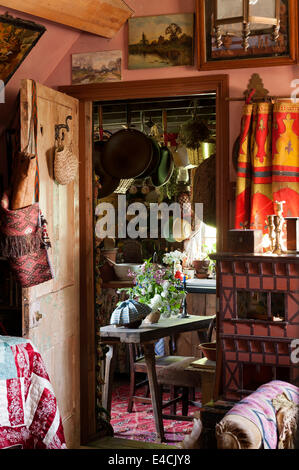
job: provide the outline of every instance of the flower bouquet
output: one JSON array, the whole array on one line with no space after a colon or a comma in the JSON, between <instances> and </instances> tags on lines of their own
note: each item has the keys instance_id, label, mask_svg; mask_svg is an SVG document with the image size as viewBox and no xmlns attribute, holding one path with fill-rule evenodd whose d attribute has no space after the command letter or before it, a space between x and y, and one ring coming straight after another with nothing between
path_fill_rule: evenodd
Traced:
<instances>
[{"instance_id":1,"label":"flower bouquet","mask_svg":"<svg viewBox=\"0 0 299 470\"><path fill-rule=\"evenodd\" d=\"M150 306L153 312L159 311L163 318L167 318L171 316L175 316L179 314L185 295L186 294L182 282L174 277L173 270L167 267L154 263L149 259L144 262L137 272L130 272L129 275L134 280L135 286L129 289L125 289L128 294L130 299L133 299Z\"/></svg>"},{"instance_id":2,"label":"flower bouquet","mask_svg":"<svg viewBox=\"0 0 299 470\"><path fill-rule=\"evenodd\" d=\"M177 250L167 253L165 253L162 260L164 264L169 265L176 265L181 263L186 257L187 256L186 253Z\"/></svg>"}]
</instances>

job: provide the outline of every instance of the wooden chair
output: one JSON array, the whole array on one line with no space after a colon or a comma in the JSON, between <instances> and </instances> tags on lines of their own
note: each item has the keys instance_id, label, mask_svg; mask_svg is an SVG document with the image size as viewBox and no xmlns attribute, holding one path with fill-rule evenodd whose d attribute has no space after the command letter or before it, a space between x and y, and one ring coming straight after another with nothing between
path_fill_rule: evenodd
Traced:
<instances>
[{"instance_id":1,"label":"wooden chair","mask_svg":"<svg viewBox=\"0 0 299 470\"><path fill-rule=\"evenodd\" d=\"M173 417L179 418L176 414L176 405L180 400L182 403L182 416L187 417L189 404L198 405L195 401L195 388L200 385L200 375L197 370L184 370L189 366L191 362L195 361L196 357L179 356L175 355L175 337L168 337L166 343L167 354L163 356L156 356L156 368L157 378L160 388L160 395L163 409L170 406L170 415L164 415L164 417ZM132 412L134 402L151 403L151 399L149 393L148 381L146 376L147 372L147 367L144 358L141 345L129 344L130 370L130 384L128 406L128 412ZM215 318L210 323L208 330L198 332L201 342L210 342L215 324ZM170 400L163 402L163 394L166 386L170 392ZM143 386L146 386L146 392L144 396L136 395L136 391ZM137 374L143 373L146 377L137 383Z\"/></svg>"}]
</instances>

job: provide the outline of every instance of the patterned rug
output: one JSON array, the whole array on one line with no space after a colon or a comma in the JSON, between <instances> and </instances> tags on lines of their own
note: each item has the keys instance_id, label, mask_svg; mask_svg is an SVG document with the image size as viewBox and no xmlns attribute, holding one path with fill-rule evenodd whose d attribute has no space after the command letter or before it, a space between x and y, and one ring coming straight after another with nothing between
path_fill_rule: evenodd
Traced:
<instances>
[{"instance_id":1,"label":"patterned rug","mask_svg":"<svg viewBox=\"0 0 299 470\"><path fill-rule=\"evenodd\" d=\"M151 404L134 403L133 412L128 414L127 410L129 391L129 385L122 385L114 391L112 397L111 420L111 424L114 430L114 436L118 438L122 438L148 442L155 442L156 437L154 417ZM165 432L166 444L175 445L182 441L186 435L190 434L193 425L192 421L185 421L163 420ZM188 415L192 416L195 411L199 411L198 407L190 405ZM177 414L181 414L181 404L177 403ZM200 393L196 393L196 401L200 403ZM144 396L144 389L141 388L137 393ZM169 394L164 393L163 400L169 399ZM165 408L163 413L169 413L171 409Z\"/></svg>"}]
</instances>

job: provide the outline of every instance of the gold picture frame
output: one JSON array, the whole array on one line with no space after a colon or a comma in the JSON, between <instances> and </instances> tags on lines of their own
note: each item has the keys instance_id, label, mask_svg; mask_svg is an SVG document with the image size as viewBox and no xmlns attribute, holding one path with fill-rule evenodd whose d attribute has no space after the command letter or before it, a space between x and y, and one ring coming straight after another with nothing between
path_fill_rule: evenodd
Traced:
<instances>
[{"instance_id":1,"label":"gold picture frame","mask_svg":"<svg viewBox=\"0 0 299 470\"><path fill-rule=\"evenodd\" d=\"M0 15L0 79L5 85L14 74L19 67L46 30L44 26L33 22L13 17L7 14Z\"/></svg>"},{"instance_id":2,"label":"gold picture frame","mask_svg":"<svg viewBox=\"0 0 299 470\"><path fill-rule=\"evenodd\" d=\"M180 13L178 14L171 14L129 18L128 23L128 69L139 69L156 68L176 66L190 66L194 65L194 13Z\"/></svg>"}]
</instances>

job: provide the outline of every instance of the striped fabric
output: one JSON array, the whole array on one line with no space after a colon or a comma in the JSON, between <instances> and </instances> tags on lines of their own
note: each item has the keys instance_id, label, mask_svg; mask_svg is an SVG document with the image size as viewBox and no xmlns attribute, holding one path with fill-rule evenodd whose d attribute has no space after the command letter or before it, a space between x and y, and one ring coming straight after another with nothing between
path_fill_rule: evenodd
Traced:
<instances>
[{"instance_id":1,"label":"striped fabric","mask_svg":"<svg viewBox=\"0 0 299 470\"><path fill-rule=\"evenodd\" d=\"M35 202L39 202L39 166L38 162L37 145L37 126L38 122L37 109L37 90L36 83L33 79L32 82L32 116L34 135L35 157L36 155L36 165L35 186Z\"/></svg>"},{"instance_id":2,"label":"striped fabric","mask_svg":"<svg viewBox=\"0 0 299 470\"><path fill-rule=\"evenodd\" d=\"M127 300L121 303L114 311L111 316L110 324L121 326L126 325L139 320L143 320L151 311L151 309L149 306L134 300Z\"/></svg>"},{"instance_id":3,"label":"striped fabric","mask_svg":"<svg viewBox=\"0 0 299 470\"><path fill-rule=\"evenodd\" d=\"M251 421L257 426L261 433L263 441L263 447L266 449L276 449L278 442L277 430L276 411L273 405L272 400L281 394L285 394L288 399L299 405L299 388L289 383L276 380L263 385L247 397L243 399L238 403L228 412L226 416L233 415L238 415L246 418Z\"/></svg>"},{"instance_id":4,"label":"striped fabric","mask_svg":"<svg viewBox=\"0 0 299 470\"><path fill-rule=\"evenodd\" d=\"M299 104L280 102L266 103L245 104L243 111L238 162L236 198L235 229L248 228L262 229L266 234L267 230L266 224L267 216L275 213L273 201L285 201L283 217L299 217Z\"/></svg>"}]
</instances>

